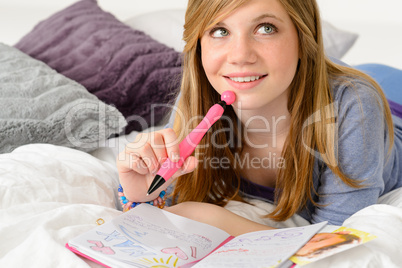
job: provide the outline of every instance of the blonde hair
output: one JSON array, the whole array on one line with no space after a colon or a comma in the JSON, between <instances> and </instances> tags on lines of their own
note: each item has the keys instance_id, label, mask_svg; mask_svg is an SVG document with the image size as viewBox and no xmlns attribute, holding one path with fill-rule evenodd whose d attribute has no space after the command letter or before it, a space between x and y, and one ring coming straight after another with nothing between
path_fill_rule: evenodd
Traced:
<instances>
[{"instance_id":1,"label":"blonde hair","mask_svg":"<svg viewBox=\"0 0 402 268\"><path fill-rule=\"evenodd\" d=\"M267 216L275 220L286 220L306 205L308 200L313 202L313 167L315 156L306 148L314 148L333 172L346 184L353 187L362 187L360 182L347 177L337 165L336 144L333 131L327 129L329 117L334 124L334 111L331 107L333 100L331 92L330 81L338 79L351 80L356 77L373 87L381 98L387 125L390 130L390 147L393 143L393 128L390 110L387 101L378 84L370 77L356 70L338 65L332 62L325 56L318 7L315 0L279 0L288 13L297 30L299 39L299 54L300 60L298 69L290 87L291 89L288 100L288 109L291 116L290 130L281 154L287 167L279 170L276 186L276 209ZM194 116L204 116L210 107L219 101L220 97L208 81L202 66L200 40L203 33L248 0L189 0L186 13L183 38L186 43L183 54L183 73L181 85L181 97L178 104L180 115L175 117L174 130L182 137L190 132L199 123L189 120ZM219 120L205 136L195 151L195 155L208 159L208 157L225 157L229 159L230 168L205 168L201 162L195 171L178 178L173 193L174 202L195 201L224 205L230 200L242 200L239 195L240 175L234 154L241 153L241 126L232 108L228 106L224 115L232 120ZM317 120L306 127L304 124L316 111L320 111L318 116L323 120ZM218 144L235 146L210 146L212 135ZM232 128L232 135L230 139L222 130Z\"/></svg>"}]
</instances>

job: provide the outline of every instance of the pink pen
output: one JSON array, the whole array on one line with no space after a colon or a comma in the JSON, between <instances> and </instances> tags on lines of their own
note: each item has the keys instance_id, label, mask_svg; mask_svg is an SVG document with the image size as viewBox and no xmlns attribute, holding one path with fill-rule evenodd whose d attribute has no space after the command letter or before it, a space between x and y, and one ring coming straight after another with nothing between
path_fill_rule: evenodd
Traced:
<instances>
[{"instance_id":1,"label":"pink pen","mask_svg":"<svg viewBox=\"0 0 402 268\"><path fill-rule=\"evenodd\" d=\"M186 159L190 156L205 134L211 127L216 121L220 119L225 109L226 105L231 105L235 100L235 94L231 91L224 91L221 96L221 101L217 104L213 105L208 111L206 115L196 128L191 131L187 136L179 145L180 151L180 160L175 163L168 158L162 165L150 186L148 190L147 195L151 194L173 176L173 175L183 164Z\"/></svg>"}]
</instances>

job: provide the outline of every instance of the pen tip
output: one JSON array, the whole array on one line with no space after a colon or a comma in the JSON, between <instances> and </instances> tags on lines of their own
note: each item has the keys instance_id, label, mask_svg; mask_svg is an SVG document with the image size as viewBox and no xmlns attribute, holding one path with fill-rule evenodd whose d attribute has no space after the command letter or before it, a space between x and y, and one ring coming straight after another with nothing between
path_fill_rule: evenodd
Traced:
<instances>
[{"instance_id":1,"label":"pen tip","mask_svg":"<svg viewBox=\"0 0 402 268\"><path fill-rule=\"evenodd\" d=\"M156 175L149 188L147 192L147 195L149 195L151 194L163 184L165 183L165 179L161 176L160 175Z\"/></svg>"}]
</instances>

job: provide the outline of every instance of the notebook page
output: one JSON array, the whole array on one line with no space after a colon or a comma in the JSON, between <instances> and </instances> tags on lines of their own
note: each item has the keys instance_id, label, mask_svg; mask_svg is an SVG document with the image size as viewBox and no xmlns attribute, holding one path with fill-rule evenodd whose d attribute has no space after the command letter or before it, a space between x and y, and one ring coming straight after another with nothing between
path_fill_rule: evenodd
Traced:
<instances>
[{"instance_id":1,"label":"notebook page","mask_svg":"<svg viewBox=\"0 0 402 268\"><path fill-rule=\"evenodd\" d=\"M288 259L312 237L316 233L320 231L328 222L324 222L316 224L300 227L260 231L244 234L233 239L218 249L203 260L192 267L209 267L226 267L230 268L239 267L275 267Z\"/></svg>"},{"instance_id":2,"label":"notebook page","mask_svg":"<svg viewBox=\"0 0 402 268\"><path fill-rule=\"evenodd\" d=\"M215 227L188 219L168 212L147 204L142 204L115 218L111 221L95 228L71 240L68 244L77 249L84 254L95 259L104 264L114 267L151 267L157 265L160 267L175 267L201 259L208 254L229 237L231 236L223 231Z\"/></svg>"}]
</instances>

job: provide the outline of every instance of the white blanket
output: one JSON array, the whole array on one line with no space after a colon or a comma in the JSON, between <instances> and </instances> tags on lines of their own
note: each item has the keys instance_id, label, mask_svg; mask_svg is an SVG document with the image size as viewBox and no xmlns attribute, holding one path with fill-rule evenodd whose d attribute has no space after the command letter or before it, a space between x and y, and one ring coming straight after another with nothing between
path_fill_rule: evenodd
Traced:
<instances>
[{"instance_id":1,"label":"white blanket","mask_svg":"<svg viewBox=\"0 0 402 268\"><path fill-rule=\"evenodd\" d=\"M77 150L50 145L34 144L17 148L13 153L0 155L0 267L100 267L96 263L79 258L63 246L71 238L96 226L96 219L101 218L107 221L121 213L116 207L116 191L118 183L117 171L113 161L113 153L108 155L104 154L99 158ZM343 225L362 230L376 235L378 238L358 247L322 260L305 267L399 267L402 262L402 188L383 197L378 204L367 208L350 217ZM229 210L254 220L280 227L298 226L308 224L301 217L295 216L284 223L275 224L266 219L262 219L257 215L264 214L271 209L272 205L254 200L254 206L232 201L227 207Z\"/></svg>"},{"instance_id":2,"label":"white blanket","mask_svg":"<svg viewBox=\"0 0 402 268\"><path fill-rule=\"evenodd\" d=\"M36 144L20 147L12 153L0 155L0 267L90 267L97 267L94 263L84 261L64 247L65 243L71 238L96 226L96 220L101 217L106 221L122 213L115 209L115 190L118 184L117 172L114 166L109 163L99 160L89 154L76 150L51 145Z\"/></svg>"}]
</instances>

